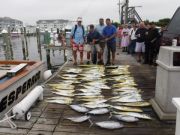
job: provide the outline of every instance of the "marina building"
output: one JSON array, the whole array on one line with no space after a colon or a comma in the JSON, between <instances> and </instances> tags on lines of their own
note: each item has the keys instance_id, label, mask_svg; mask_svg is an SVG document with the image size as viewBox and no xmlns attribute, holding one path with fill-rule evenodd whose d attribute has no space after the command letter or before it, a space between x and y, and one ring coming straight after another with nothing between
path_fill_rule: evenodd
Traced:
<instances>
[{"instance_id":1,"label":"marina building","mask_svg":"<svg viewBox=\"0 0 180 135\"><path fill-rule=\"evenodd\" d=\"M6 29L7 31L8 25L10 27L12 31L16 31L14 30L21 28L23 26L23 22L19 20L10 18L11 17L0 17L0 31L3 31L1 30Z\"/></svg>"},{"instance_id":2,"label":"marina building","mask_svg":"<svg viewBox=\"0 0 180 135\"><path fill-rule=\"evenodd\" d=\"M41 31L45 31L47 29L49 31L54 30L52 31L57 31L57 29L63 30L67 25L69 21L67 20L60 19L56 19L54 20L39 20L36 22L37 26L38 27L39 27Z\"/></svg>"}]
</instances>

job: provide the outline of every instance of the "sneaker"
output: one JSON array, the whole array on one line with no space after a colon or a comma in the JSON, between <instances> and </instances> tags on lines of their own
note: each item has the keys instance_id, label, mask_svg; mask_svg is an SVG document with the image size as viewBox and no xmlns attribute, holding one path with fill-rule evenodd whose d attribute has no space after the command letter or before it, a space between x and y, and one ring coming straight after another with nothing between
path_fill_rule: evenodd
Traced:
<instances>
[{"instance_id":1,"label":"sneaker","mask_svg":"<svg viewBox=\"0 0 180 135\"><path fill-rule=\"evenodd\" d=\"M75 62L72 64L76 66L77 64L77 62Z\"/></svg>"},{"instance_id":2,"label":"sneaker","mask_svg":"<svg viewBox=\"0 0 180 135\"><path fill-rule=\"evenodd\" d=\"M90 63L90 61L86 61L88 62L85 64L89 65Z\"/></svg>"}]
</instances>

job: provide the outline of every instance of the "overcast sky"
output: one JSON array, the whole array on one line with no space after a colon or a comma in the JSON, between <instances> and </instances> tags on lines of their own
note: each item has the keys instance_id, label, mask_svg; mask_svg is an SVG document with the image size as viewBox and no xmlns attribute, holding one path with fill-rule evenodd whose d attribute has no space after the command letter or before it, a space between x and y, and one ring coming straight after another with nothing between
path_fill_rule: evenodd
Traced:
<instances>
[{"instance_id":1,"label":"overcast sky","mask_svg":"<svg viewBox=\"0 0 180 135\"><path fill-rule=\"evenodd\" d=\"M42 19L66 19L75 20L79 16L83 17L83 20L85 24L93 23L97 23L99 18L101 17L106 18L108 17L113 19L114 21L118 21L119 16L118 13L118 6L117 4L119 0L0 0L1 4L0 12L0 16L2 17L6 16L14 18L21 20L26 24L35 24L37 20ZM137 10L143 20L149 19L155 21L162 18L168 17L172 17L175 11L180 5L180 0L130 0L130 6L142 6L142 8L138 8Z\"/></svg>"}]
</instances>

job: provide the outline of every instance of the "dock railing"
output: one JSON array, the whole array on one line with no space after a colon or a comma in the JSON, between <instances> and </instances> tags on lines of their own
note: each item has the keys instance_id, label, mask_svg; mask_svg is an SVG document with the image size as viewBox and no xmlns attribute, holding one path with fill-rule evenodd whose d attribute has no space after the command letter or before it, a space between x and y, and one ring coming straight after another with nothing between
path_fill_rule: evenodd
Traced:
<instances>
[{"instance_id":1,"label":"dock railing","mask_svg":"<svg viewBox=\"0 0 180 135\"><path fill-rule=\"evenodd\" d=\"M172 101L175 106L176 106L177 110L176 123L176 131L175 135L180 135L180 127L179 129L180 125L180 98L173 98L173 100Z\"/></svg>"}]
</instances>

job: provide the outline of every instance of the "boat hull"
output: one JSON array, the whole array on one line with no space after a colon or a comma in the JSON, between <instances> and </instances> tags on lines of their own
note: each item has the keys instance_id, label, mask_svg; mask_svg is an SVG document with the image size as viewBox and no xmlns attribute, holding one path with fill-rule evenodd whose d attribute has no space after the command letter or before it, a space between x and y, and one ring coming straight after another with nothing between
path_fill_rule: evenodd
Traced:
<instances>
[{"instance_id":1,"label":"boat hull","mask_svg":"<svg viewBox=\"0 0 180 135\"><path fill-rule=\"evenodd\" d=\"M14 77L11 78L7 80L0 84L0 119L2 119L3 118L5 113L9 111L12 107L21 101L34 87L38 84L41 79L42 81L43 74L45 70L45 64L42 62L34 62L18 61L6 62L0 61L0 64L4 63L13 64L27 63L28 65L28 66Z\"/></svg>"}]
</instances>

